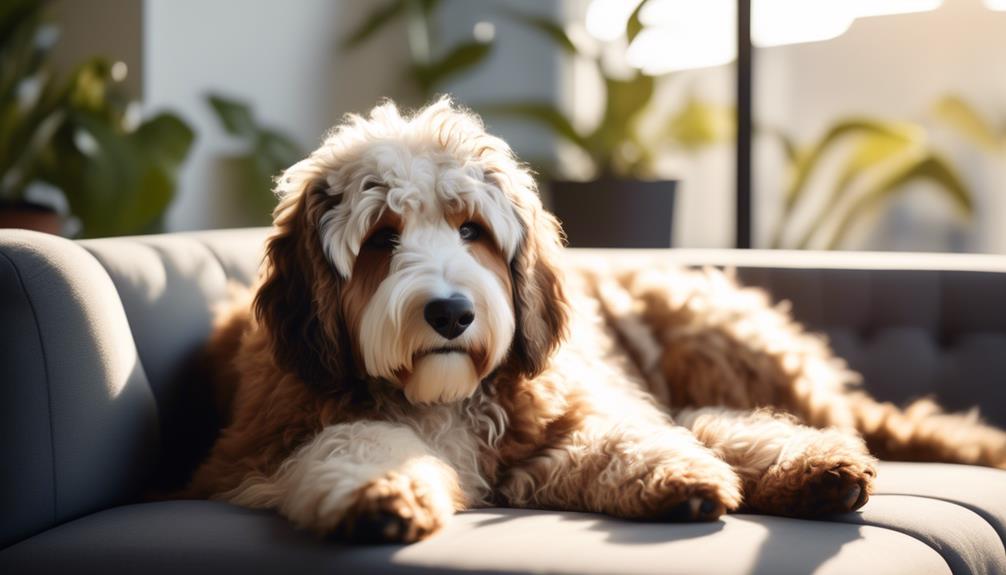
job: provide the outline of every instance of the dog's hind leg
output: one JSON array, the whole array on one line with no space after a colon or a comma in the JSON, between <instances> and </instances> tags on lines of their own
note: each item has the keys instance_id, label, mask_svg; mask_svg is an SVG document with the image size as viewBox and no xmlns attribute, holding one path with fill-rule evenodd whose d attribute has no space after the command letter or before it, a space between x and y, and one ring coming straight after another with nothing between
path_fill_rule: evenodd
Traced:
<instances>
[{"instance_id":1,"label":"dog's hind leg","mask_svg":"<svg viewBox=\"0 0 1006 575\"><path fill-rule=\"evenodd\" d=\"M636 352L637 362L654 394L673 407L723 406L743 410L770 407L795 415L802 423L820 428L833 427L863 435L871 452L884 459L965 463L1006 468L1006 432L983 423L975 414L946 414L933 401L921 400L902 410L893 404L877 402L860 388L860 377L832 352L824 339L808 332L792 318L784 305L772 306L765 291L738 286L729 275L715 270L691 271L670 268L629 274L599 282L598 294L611 321L622 333L630 333L623 325L634 321L645 327L644 338L625 337L628 349L653 349L649 354ZM623 300L634 302L632 313L617 313L618 292Z\"/></svg>"},{"instance_id":2,"label":"dog's hind leg","mask_svg":"<svg viewBox=\"0 0 1006 575\"><path fill-rule=\"evenodd\" d=\"M820 430L798 424L793 417L764 410L745 412L716 408L682 409L674 415L676 422L689 428L700 441L733 467L744 483L744 510L787 516L806 517L858 509L868 500L876 474L875 461L859 436L834 429Z\"/></svg>"}]
</instances>

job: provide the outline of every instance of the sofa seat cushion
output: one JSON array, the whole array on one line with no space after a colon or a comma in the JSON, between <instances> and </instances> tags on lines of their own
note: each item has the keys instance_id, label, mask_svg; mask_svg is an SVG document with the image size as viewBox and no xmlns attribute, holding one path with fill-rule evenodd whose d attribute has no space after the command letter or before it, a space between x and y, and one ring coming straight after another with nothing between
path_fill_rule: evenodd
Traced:
<instances>
[{"instance_id":1,"label":"sofa seat cushion","mask_svg":"<svg viewBox=\"0 0 1006 575\"><path fill-rule=\"evenodd\" d=\"M7 573L118 572L192 575L236 570L242 573L416 573L453 571L469 573L761 573L895 573L932 574L953 572L937 550L910 535L876 526L793 520L766 516L736 515L717 523L678 525L623 522L596 515L504 509L479 510L460 514L437 536L413 546L349 547L294 530L285 520L269 512L253 511L215 502L173 501L115 508L57 527L0 553L0 568Z\"/></svg>"},{"instance_id":2,"label":"sofa seat cushion","mask_svg":"<svg viewBox=\"0 0 1006 575\"><path fill-rule=\"evenodd\" d=\"M102 572L112 567L117 572L212 574L224 569L239 569L244 573L382 572L387 573L459 572L650 573L1005 573L1006 553L1000 535L1006 510L1006 472L940 464L882 463L877 493L860 512L814 521L739 514L708 524L647 524L615 520L598 515L503 509L476 510L457 515L439 535L413 546L349 547L300 532L274 513L248 510L217 502L171 501L117 507L73 521L28 539L0 553L0 571L7 573Z\"/></svg>"}]
</instances>

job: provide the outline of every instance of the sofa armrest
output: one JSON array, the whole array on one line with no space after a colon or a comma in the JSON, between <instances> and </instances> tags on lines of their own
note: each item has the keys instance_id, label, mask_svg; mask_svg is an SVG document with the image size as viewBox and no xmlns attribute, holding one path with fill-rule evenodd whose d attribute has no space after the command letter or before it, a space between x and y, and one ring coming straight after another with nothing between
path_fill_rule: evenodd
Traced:
<instances>
[{"instance_id":1,"label":"sofa armrest","mask_svg":"<svg viewBox=\"0 0 1006 575\"><path fill-rule=\"evenodd\" d=\"M157 409L137 353L126 317L113 284L101 265L77 243L53 236L18 230L0 230L0 391L0 506L4 515L0 527L0 547L64 521L135 496L156 456L158 441Z\"/></svg>"}]
</instances>

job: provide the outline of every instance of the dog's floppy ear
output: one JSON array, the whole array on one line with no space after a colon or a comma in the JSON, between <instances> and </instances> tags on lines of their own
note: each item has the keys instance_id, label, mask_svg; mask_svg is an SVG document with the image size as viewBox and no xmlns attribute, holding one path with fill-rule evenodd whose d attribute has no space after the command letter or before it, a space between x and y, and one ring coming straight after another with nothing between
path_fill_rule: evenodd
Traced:
<instances>
[{"instance_id":1,"label":"dog's floppy ear","mask_svg":"<svg viewBox=\"0 0 1006 575\"><path fill-rule=\"evenodd\" d=\"M536 193L530 189L516 194L514 205L523 229L522 238L511 264L517 326L511 356L516 368L527 377L535 377L546 367L548 359L567 335L568 304L563 289L561 273L556 263L561 254L563 235L558 221L542 208Z\"/></svg>"},{"instance_id":2,"label":"dog's floppy ear","mask_svg":"<svg viewBox=\"0 0 1006 575\"><path fill-rule=\"evenodd\" d=\"M346 384L352 376L351 357L339 302L343 279L328 264L322 249L318 228L321 215L337 203L337 199L325 193L325 178L304 171L303 166L295 165L282 176L279 184L281 199L273 214L275 232L267 241L262 282L254 299L254 311L259 322L267 331L275 359L282 369L296 374L308 385L329 390Z\"/></svg>"}]
</instances>

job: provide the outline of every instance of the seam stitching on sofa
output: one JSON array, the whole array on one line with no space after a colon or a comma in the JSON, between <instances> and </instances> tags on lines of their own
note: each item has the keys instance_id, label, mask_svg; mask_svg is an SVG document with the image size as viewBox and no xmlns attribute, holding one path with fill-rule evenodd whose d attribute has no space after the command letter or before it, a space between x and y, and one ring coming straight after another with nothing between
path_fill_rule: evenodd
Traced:
<instances>
[{"instance_id":1,"label":"seam stitching on sofa","mask_svg":"<svg viewBox=\"0 0 1006 575\"><path fill-rule=\"evenodd\" d=\"M994 521L989 518L989 514L977 507L970 504L959 501L931 495L925 495L908 493L892 492L880 492L873 495L883 495L912 497L930 499L952 504L965 509L973 513L978 516L988 524L998 536L1003 547L1003 553L1006 557L1006 526L1001 530Z\"/></svg>"},{"instance_id":2,"label":"seam stitching on sofa","mask_svg":"<svg viewBox=\"0 0 1006 575\"><path fill-rule=\"evenodd\" d=\"M0 253L11 265L17 278L19 286L24 294L32 314L41 351L47 403L50 437L50 447L52 478L53 523L58 521L58 508L57 467L52 396L49 368L49 363L42 331L34 302L24 283L21 271L16 262L7 253L1 252Z\"/></svg>"}]
</instances>

